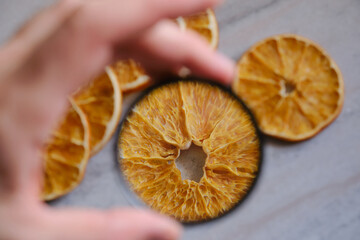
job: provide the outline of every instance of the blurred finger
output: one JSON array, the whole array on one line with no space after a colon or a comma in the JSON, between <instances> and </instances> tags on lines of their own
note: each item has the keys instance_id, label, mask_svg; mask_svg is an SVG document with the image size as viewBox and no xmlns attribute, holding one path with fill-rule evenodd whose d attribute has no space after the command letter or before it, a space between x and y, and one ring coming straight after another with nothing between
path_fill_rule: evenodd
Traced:
<instances>
[{"instance_id":1,"label":"blurred finger","mask_svg":"<svg viewBox=\"0 0 360 240\"><path fill-rule=\"evenodd\" d=\"M133 57L152 70L159 71L168 69L172 69L176 73L184 67L184 66L190 69L193 74L217 80L228 85L232 81L235 71L235 65L233 61L219 53L211 49L206 41L201 38L195 33L189 31L187 32L183 32L174 24L169 21L162 21L153 28L140 37L137 41L133 43L133 48L126 48L129 50L128 55ZM121 48L120 53L126 52Z\"/></svg>"},{"instance_id":2,"label":"blurred finger","mask_svg":"<svg viewBox=\"0 0 360 240\"><path fill-rule=\"evenodd\" d=\"M62 0L57 3L51 6L39 13L29 21L14 35L14 39L23 39L29 41L35 42L41 39L45 39L55 31L71 16L80 8L82 1L78 0Z\"/></svg>"},{"instance_id":3,"label":"blurred finger","mask_svg":"<svg viewBox=\"0 0 360 240\"><path fill-rule=\"evenodd\" d=\"M122 210L114 210L106 212L73 210L60 210L48 216L50 218L47 222L51 226L45 226L49 229L54 231L52 236L45 236L49 239L58 239L54 236L61 237L61 239L92 240L118 240L122 239L131 240L145 240L149 239L168 240L178 239L181 232L181 228L179 224L168 218L149 211L132 209L124 209Z\"/></svg>"},{"instance_id":4,"label":"blurred finger","mask_svg":"<svg viewBox=\"0 0 360 240\"><path fill-rule=\"evenodd\" d=\"M3 76L7 73L12 72L18 66L27 61L30 56L47 40L80 8L81 4L81 0L63 0L39 13L24 25L4 47L3 46L0 52L0 65L2 66L6 64L7 68L3 69L0 68L0 72ZM7 56L12 56L10 60ZM2 70L7 71L2 74Z\"/></svg>"}]
</instances>

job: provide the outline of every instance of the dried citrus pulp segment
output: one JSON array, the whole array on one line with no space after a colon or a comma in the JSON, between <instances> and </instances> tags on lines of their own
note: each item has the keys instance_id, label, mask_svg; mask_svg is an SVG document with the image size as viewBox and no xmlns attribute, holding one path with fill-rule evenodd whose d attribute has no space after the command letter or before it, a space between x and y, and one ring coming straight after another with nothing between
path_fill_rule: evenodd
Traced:
<instances>
[{"instance_id":1,"label":"dried citrus pulp segment","mask_svg":"<svg viewBox=\"0 0 360 240\"><path fill-rule=\"evenodd\" d=\"M146 73L143 67L138 63L131 59L129 60L123 60L119 61L112 65L108 67L107 71L110 77L114 80L118 81L122 92L130 92L140 90L147 86L151 83L151 79Z\"/></svg>"},{"instance_id":2,"label":"dried citrus pulp segment","mask_svg":"<svg viewBox=\"0 0 360 240\"><path fill-rule=\"evenodd\" d=\"M74 189L80 182L82 180L90 153L90 137L89 126L85 115L78 106L71 101L71 105L64 119L59 126L53 133L50 141L45 148L44 159L44 185L42 195L43 200L51 200L63 195Z\"/></svg>"},{"instance_id":3,"label":"dried citrus pulp segment","mask_svg":"<svg viewBox=\"0 0 360 240\"><path fill-rule=\"evenodd\" d=\"M204 12L201 12L190 16L182 17L177 17L176 21L182 30L185 30L190 29L195 31L198 33L207 40L212 48L214 49L217 47L219 38L218 28L218 24L214 13L211 9L209 9Z\"/></svg>"},{"instance_id":4,"label":"dried citrus pulp segment","mask_svg":"<svg viewBox=\"0 0 360 240\"><path fill-rule=\"evenodd\" d=\"M99 151L109 140L114 132L118 124L121 113L122 96L119 83L116 79L109 77L107 73L104 72L90 83L88 86L73 96L76 103L82 110L85 114L89 122L91 133L91 140L90 142L92 155Z\"/></svg>"},{"instance_id":5,"label":"dried citrus pulp segment","mask_svg":"<svg viewBox=\"0 0 360 240\"><path fill-rule=\"evenodd\" d=\"M119 149L119 162L124 175L132 188L144 202L160 212L173 217L183 222L194 222L206 220L217 217L231 209L247 194L257 175L260 159L260 143L255 126L249 114L238 100L229 93L216 85L198 81L180 81L162 85L154 89L136 103L124 121L120 133L118 145ZM199 182L181 178L181 174L175 163L181 150L188 149L192 143L202 147L207 156L203 170L204 174Z\"/></svg>"},{"instance_id":6,"label":"dried citrus pulp segment","mask_svg":"<svg viewBox=\"0 0 360 240\"><path fill-rule=\"evenodd\" d=\"M341 111L344 99L344 87L341 72L335 63L323 49L308 39L294 35L278 35L264 40L254 46L244 54L238 63L238 75L233 85L233 90L247 105L253 112L261 130L267 134L282 139L292 141L300 141L314 136L335 119Z\"/></svg>"}]
</instances>

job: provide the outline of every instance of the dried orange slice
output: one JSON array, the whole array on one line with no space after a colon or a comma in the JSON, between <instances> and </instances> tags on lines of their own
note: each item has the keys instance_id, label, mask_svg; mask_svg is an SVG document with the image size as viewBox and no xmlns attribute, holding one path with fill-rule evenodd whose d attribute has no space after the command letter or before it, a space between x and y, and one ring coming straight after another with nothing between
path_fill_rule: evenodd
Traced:
<instances>
[{"instance_id":1,"label":"dried orange slice","mask_svg":"<svg viewBox=\"0 0 360 240\"><path fill-rule=\"evenodd\" d=\"M264 40L256 44L247 51L238 62L238 75L232 86L233 91L241 98L253 112L259 124L260 129L266 134L289 141L299 141L311 138L337 118L341 111L344 99L344 87L342 75L336 64L322 48L308 39L294 35L278 35Z\"/></svg>"},{"instance_id":2,"label":"dried orange slice","mask_svg":"<svg viewBox=\"0 0 360 240\"><path fill-rule=\"evenodd\" d=\"M61 196L73 190L82 180L89 157L90 153L90 137L89 126L85 115L77 105L71 100L71 105L64 119L58 128L53 132L52 137L48 144L46 145L44 157L44 186L42 194L42 200L51 200Z\"/></svg>"},{"instance_id":3,"label":"dried orange slice","mask_svg":"<svg viewBox=\"0 0 360 240\"><path fill-rule=\"evenodd\" d=\"M91 136L90 147L91 145L91 154L93 155L102 149L105 144L109 141L117 126L120 118L121 112L122 95L119 82L108 76L105 72L96 78L87 86L73 96L76 104L80 107L87 117L90 126Z\"/></svg>"},{"instance_id":4,"label":"dried orange slice","mask_svg":"<svg viewBox=\"0 0 360 240\"><path fill-rule=\"evenodd\" d=\"M181 81L164 84L154 89L137 102L125 119L120 132L118 145L119 149L119 162L124 175L132 188L144 202L160 212L173 217L183 222L194 222L212 219L221 215L233 208L249 191L258 173L261 155L260 141L255 124L248 112L237 98L219 86L204 82L196 81ZM188 149L192 143L201 147L206 156L203 174L199 181L183 179L180 171L175 163L182 151Z\"/></svg>"},{"instance_id":5,"label":"dried orange slice","mask_svg":"<svg viewBox=\"0 0 360 240\"><path fill-rule=\"evenodd\" d=\"M212 9L207 9L206 11L195 14L190 16L182 17L177 17L176 21L182 30L192 30L198 33L207 40L212 48L215 49L217 48L219 40L219 35L218 24L216 19L215 14Z\"/></svg>"},{"instance_id":6,"label":"dried orange slice","mask_svg":"<svg viewBox=\"0 0 360 240\"><path fill-rule=\"evenodd\" d=\"M142 66L138 63L131 59L127 60L118 61L114 64L108 67L108 71L110 78L116 81L120 84L120 88L122 92L127 93L141 90L150 85L151 83L151 79Z\"/></svg>"}]
</instances>

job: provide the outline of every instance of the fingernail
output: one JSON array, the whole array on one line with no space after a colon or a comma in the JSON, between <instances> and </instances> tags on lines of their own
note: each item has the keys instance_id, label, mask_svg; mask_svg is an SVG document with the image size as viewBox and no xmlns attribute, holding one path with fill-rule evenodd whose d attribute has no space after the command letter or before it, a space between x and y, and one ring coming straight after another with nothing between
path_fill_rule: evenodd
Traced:
<instances>
[{"instance_id":1,"label":"fingernail","mask_svg":"<svg viewBox=\"0 0 360 240\"><path fill-rule=\"evenodd\" d=\"M147 230L150 230L148 231L146 240L175 240L180 239L180 238L182 231L182 226L178 222L173 219L166 216L160 215L156 215L152 220L151 228Z\"/></svg>"},{"instance_id":2,"label":"fingernail","mask_svg":"<svg viewBox=\"0 0 360 240\"><path fill-rule=\"evenodd\" d=\"M179 223L172 219L166 218L162 223L158 225L158 232L160 233L157 239L158 240L173 240L180 239L180 236L182 232L182 227Z\"/></svg>"},{"instance_id":3,"label":"fingernail","mask_svg":"<svg viewBox=\"0 0 360 240\"><path fill-rule=\"evenodd\" d=\"M234 61L227 57L222 54L219 53L218 56L218 63L217 67L219 72L219 78L226 84L231 84L234 79L235 73L235 68L236 66Z\"/></svg>"}]
</instances>

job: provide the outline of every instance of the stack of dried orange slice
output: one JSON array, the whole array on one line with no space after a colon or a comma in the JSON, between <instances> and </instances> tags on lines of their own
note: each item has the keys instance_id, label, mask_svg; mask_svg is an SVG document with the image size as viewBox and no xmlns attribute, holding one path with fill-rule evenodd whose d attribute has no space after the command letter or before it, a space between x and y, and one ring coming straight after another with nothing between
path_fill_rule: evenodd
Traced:
<instances>
[{"instance_id":1,"label":"stack of dried orange slice","mask_svg":"<svg viewBox=\"0 0 360 240\"><path fill-rule=\"evenodd\" d=\"M61 196L69 192L79 185L84 175L86 167L89 157L99 151L108 141L114 132L118 124L121 112L121 106L122 98L119 83L108 77L107 73L103 73L95 79L86 87L72 96L70 100L71 105L64 119L58 128L53 132L52 137L45 149L44 158L44 170L45 174L44 183L44 189L42 195L43 200L51 200Z\"/></svg>"},{"instance_id":2,"label":"stack of dried orange slice","mask_svg":"<svg viewBox=\"0 0 360 240\"><path fill-rule=\"evenodd\" d=\"M246 195L253 184L259 170L260 154L260 142L255 125L250 116L239 100L219 86L197 81L181 81L163 85L153 90L138 102L127 116L121 130L118 143L120 162L122 170L132 189L139 195L141 199L155 209L184 222L195 222L211 219L221 215L232 208ZM207 156L203 169L204 173L199 182L181 178L181 173L174 163L181 151L189 148L191 144L200 145Z\"/></svg>"}]
</instances>

